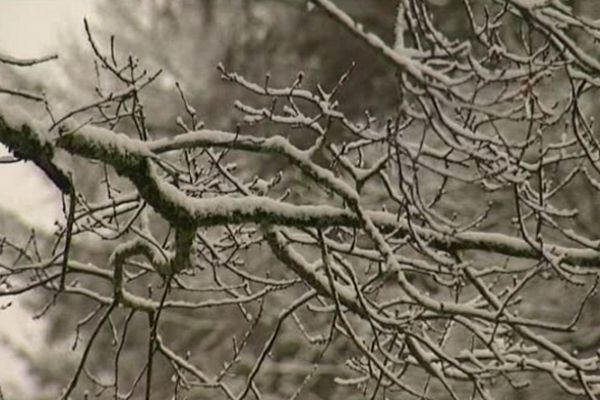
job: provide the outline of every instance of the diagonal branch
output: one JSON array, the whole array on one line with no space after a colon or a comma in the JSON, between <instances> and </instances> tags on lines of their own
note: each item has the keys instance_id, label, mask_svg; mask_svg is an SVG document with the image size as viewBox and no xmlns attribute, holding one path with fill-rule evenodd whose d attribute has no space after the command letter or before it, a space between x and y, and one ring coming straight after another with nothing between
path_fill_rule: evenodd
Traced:
<instances>
[{"instance_id":1,"label":"diagonal branch","mask_svg":"<svg viewBox=\"0 0 600 400\"><path fill-rule=\"evenodd\" d=\"M302 150L295 147L283 137L262 138L214 130L202 130L150 142L143 142L102 128L87 126L57 139L56 146L76 155L102 161L114 167L119 174L130 179L147 202L168 221L179 228L188 230L203 226L212 226L227 223L265 223L298 227L361 226L358 219L351 211L331 206L297 205L263 197L252 196L241 198L226 196L200 199L190 198L157 175L149 160L157 158L160 153L186 148L205 147L220 147L259 153L279 155L286 158L316 182L337 185L342 192L347 192L350 187L335 177L332 172L313 163ZM413 225L409 227L407 221L387 212L368 211L368 216L376 225L385 230L396 230L398 235L409 235L412 229L431 246L443 251L472 250L491 252L512 257L539 258L539 252L521 239L504 234L476 231L442 233ZM51 163L52 146L49 141L43 142L27 124L18 123L16 127L4 120L0 120L0 141L15 151L25 154L47 173L59 188L67 186L61 174L53 174L58 167ZM589 267L600 266L600 253L597 249L568 247L548 243L546 247L564 263Z\"/></svg>"},{"instance_id":2,"label":"diagonal branch","mask_svg":"<svg viewBox=\"0 0 600 400\"><path fill-rule=\"evenodd\" d=\"M161 180L150 168L149 160L164 152L186 148L205 147L220 147L259 153L279 155L286 158L316 182L337 185L342 192L351 190L349 186L334 176L332 172L313 163L302 150L295 147L283 137L262 138L214 130L202 130L151 142L143 142L97 127L84 127L78 131L58 139L58 146L74 154L103 161L111 165L121 174L131 179L140 191L142 197L169 221L175 224L202 226L219 225L223 223L265 222L279 225L324 227L329 226L361 226L358 219L351 211L329 206L295 205L263 197L238 198L223 196L207 199L194 199L187 196L173 186ZM416 226L408 226L408 222L391 213L375 211L367 211L368 216L376 225L389 231L396 230L399 235L408 235L413 230L433 247L443 251L472 250L491 252L513 257L539 258L539 252L522 239L503 234L477 231L442 233ZM547 248L566 264L595 267L600 265L600 251L590 248L578 248L547 244Z\"/></svg>"}]
</instances>

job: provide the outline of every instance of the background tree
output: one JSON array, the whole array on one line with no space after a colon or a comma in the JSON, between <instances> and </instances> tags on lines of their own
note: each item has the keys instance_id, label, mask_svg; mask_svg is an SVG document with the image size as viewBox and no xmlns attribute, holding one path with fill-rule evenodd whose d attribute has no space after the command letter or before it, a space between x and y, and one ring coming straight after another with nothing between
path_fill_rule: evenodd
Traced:
<instances>
[{"instance_id":1,"label":"background tree","mask_svg":"<svg viewBox=\"0 0 600 400\"><path fill-rule=\"evenodd\" d=\"M33 161L64 195L66 220L54 239L19 246L5 238L2 296L34 291L49 294L43 314L56 305L78 311L74 342L77 356L60 397L137 398L366 398L499 398L510 392L515 398L538 390L594 398L599 393L596 318L585 310L595 301L600 254L594 234L576 227L594 225L589 216L579 214L569 190L577 186L598 189L598 148L589 101L595 94L600 67L591 38L600 39L597 23L558 1L535 4L521 0L437 4L408 0L397 3L386 21L395 34L382 39L329 0L316 0L307 17L345 30L345 41L366 50L386 73L375 77L390 83L379 108L388 118L378 122L367 112L358 113L363 93L351 84L361 65L341 67L336 78L314 87L318 74L298 73L291 77L258 78L225 57L219 68L223 81L247 93L234 104L244 118L228 128L206 130L185 84L174 91L184 117L168 118L157 109L168 97L151 106L144 94L170 81L132 56L123 56L112 41L103 46L86 27L97 68L94 99L74 106L68 113L51 112L46 126L30 116L33 106L0 108L0 139L18 159ZM199 15L221 15L229 23L241 14L216 2L205 2ZM434 10L450 4L461 29L441 23ZM208 112L217 124L228 124L220 107ZM176 6L163 5L175 22L184 17ZM280 171L260 166L273 159L283 160ZM87 251L99 237L107 253ZM85 185L93 175L101 185Z\"/></svg>"}]
</instances>

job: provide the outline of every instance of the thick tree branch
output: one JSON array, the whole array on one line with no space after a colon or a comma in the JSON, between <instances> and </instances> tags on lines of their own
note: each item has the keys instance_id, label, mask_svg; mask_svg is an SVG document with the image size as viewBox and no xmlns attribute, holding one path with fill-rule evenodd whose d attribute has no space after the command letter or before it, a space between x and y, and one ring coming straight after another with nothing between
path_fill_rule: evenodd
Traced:
<instances>
[{"instance_id":1,"label":"thick tree branch","mask_svg":"<svg viewBox=\"0 0 600 400\"><path fill-rule=\"evenodd\" d=\"M145 200L173 224L184 229L228 223L266 223L304 227L348 226L357 227L359 222L355 215L349 211L329 206L296 205L278 201L265 197L234 198L229 196L219 196L208 199L192 199L157 176L149 162L163 152L186 148L203 147L220 147L253 152L279 155L286 158L316 181L332 181L333 174L329 171L314 165L301 150L297 149L282 137L260 138L220 131L203 130L151 142L144 142L97 127L83 127L73 133L63 136L56 141L57 146L73 154L102 161L114 167L118 173L129 178L136 186ZM444 251L473 250L497 253L512 257L539 258L539 252L522 239L502 234L476 231L446 234L415 226L409 227L406 221L390 213L371 211L369 215L377 225L386 230L396 230L399 235L408 235L412 228L433 247ZM70 183L67 177L52 161L53 148L50 142L44 140L26 123L17 128L8 125L0 114L0 141L25 159L33 160L61 190L68 190ZM589 267L600 267L600 252L590 248L576 248L546 243L545 247L565 263ZM349 189L338 178L335 183Z\"/></svg>"},{"instance_id":2,"label":"thick tree branch","mask_svg":"<svg viewBox=\"0 0 600 400\"><path fill-rule=\"evenodd\" d=\"M201 226L218 225L225 223L266 222L281 225L308 226L321 227L338 225L359 227L359 220L349 211L327 206L299 206L262 197L231 198L217 197L210 199L191 199L170 184L164 182L151 172L148 162L160 153L186 148L203 147L221 147L260 153L279 155L286 158L317 182L332 181L342 189L351 189L327 170L317 166L309 160L304 152L294 147L283 137L261 138L220 131L203 130L147 143L112 133L100 128L85 127L59 139L56 145L74 154L100 160L113 166L121 174L131 179L148 202L167 219L176 224ZM446 251L467 250L477 250L501 254L512 257L539 258L541 254L524 240L503 234L476 231L440 233L414 225L409 228L407 221L385 212L371 211L367 213L376 225L388 230L397 230L399 235L408 235L412 228L433 247ZM594 249L576 248L546 243L545 247L565 263L589 267L600 267L600 252Z\"/></svg>"}]
</instances>

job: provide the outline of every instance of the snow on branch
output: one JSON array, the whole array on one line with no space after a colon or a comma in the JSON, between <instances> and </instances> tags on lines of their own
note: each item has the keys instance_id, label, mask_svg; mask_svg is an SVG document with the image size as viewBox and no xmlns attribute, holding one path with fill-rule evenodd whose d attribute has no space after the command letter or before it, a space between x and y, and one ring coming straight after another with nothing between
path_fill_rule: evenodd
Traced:
<instances>
[{"instance_id":1,"label":"snow on branch","mask_svg":"<svg viewBox=\"0 0 600 400\"><path fill-rule=\"evenodd\" d=\"M331 173L311 164L305 153L291 145L288 141L280 137L262 138L221 131L204 130L182 134L166 139L144 142L98 128L83 127L72 133L64 136L57 141L58 146L77 155L102 161L113 166L121 173L134 181L142 193L147 193L146 201L176 226L182 220L182 225L193 224L197 226L221 225L227 223L264 222L281 225L324 227L337 225L355 227L359 225L357 218L349 211L325 205L295 205L260 196L235 198L223 196L206 199L196 199L188 197L168 183L164 183L152 173L148 161L165 152L200 147L222 147L268 154L276 154L286 158L305 171L316 181L331 181L342 187L349 188L346 184L332 177ZM418 227L412 227L433 246L442 250L479 250L517 257L537 258L540 254L524 240L499 233L479 232L454 232L445 234ZM600 252L594 249L572 248L558 245L546 244L549 249L564 262L577 266L596 266L600 264ZM368 214L379 227L391 231L396 230L400 236L409 232L408 224L391 213L373 211ZM148 172L140 173L140 169L148 168Z\"/></svg>"}]
</instances>

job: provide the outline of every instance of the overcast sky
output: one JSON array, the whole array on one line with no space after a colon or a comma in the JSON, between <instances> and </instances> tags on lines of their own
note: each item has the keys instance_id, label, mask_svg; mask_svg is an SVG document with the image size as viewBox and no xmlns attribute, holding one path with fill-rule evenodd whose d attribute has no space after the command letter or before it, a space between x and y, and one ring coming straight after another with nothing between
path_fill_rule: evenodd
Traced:
<instances>
[{"instance_id":1,"label":"overcast sky","mask_svg":"<svg viewBox=\"0 0 600 400\"><path fill-rule=\"evenodd\" d=\"M16 57L36 57L52 53L60 54L66 43L68 37L83 38L82 18L92 12L92 0L0 0L0 52ZM33 225L49 228L60 209L60 201L57 192L50 187L43 176L31 164L19 163L10 165L0 164L0 207L18 213L24 220ZM23 347L29 351L34 351L44 330L43 322L32 320L30 315L16 305L0 312L0 359L5 367L1 367L0 382L6 399L28 398L34 390L32 383L27 378L25 366L14 358L3 343L7 342ZM0 146L0 155L7 154L6 149ZM3 297L0 306L4 305L8 300ZM0 75L0 84L6 84ZM0 100L7 101L7 97Z\"/></svg>"},{"instance_id":2,"label":"overcast sky","mask_svg":"<svg viewBox=\"0 0 600 400\"><path fill-rule=\"evenodd\" d=\"M0 52L16 57L31 58L53 53L60 54L70 37L84 39L82 18L92 12L93 0L0 0ZM17 212L27 223L50 229L56 217L56 213L60 211L60 203L56 201L58 194L54 189L45 184L45 177L31 165L21 163L14 165L0 164L0 207ZM0 145L0 155L7 155L7 150ZM0 101L10 101L4 94ZM44 72L51 71L52 66L45 67ZM0 75L0 82L4 83Z\"/></svg>"},{"instance_id":3,"label":"overcast sky","mask_svg":"<svg viewBox=\"0 0 600 400\"><path fill-rule=\"evenodd\" d=\"M59 39L63 34L73 33L73 29L82 30L82 17L91 11L93 1L89 0L0 0L0 48L3 52L22 57L31 57L48 52L59 52L62 47Z\"/></svg>"}]
</instances>

